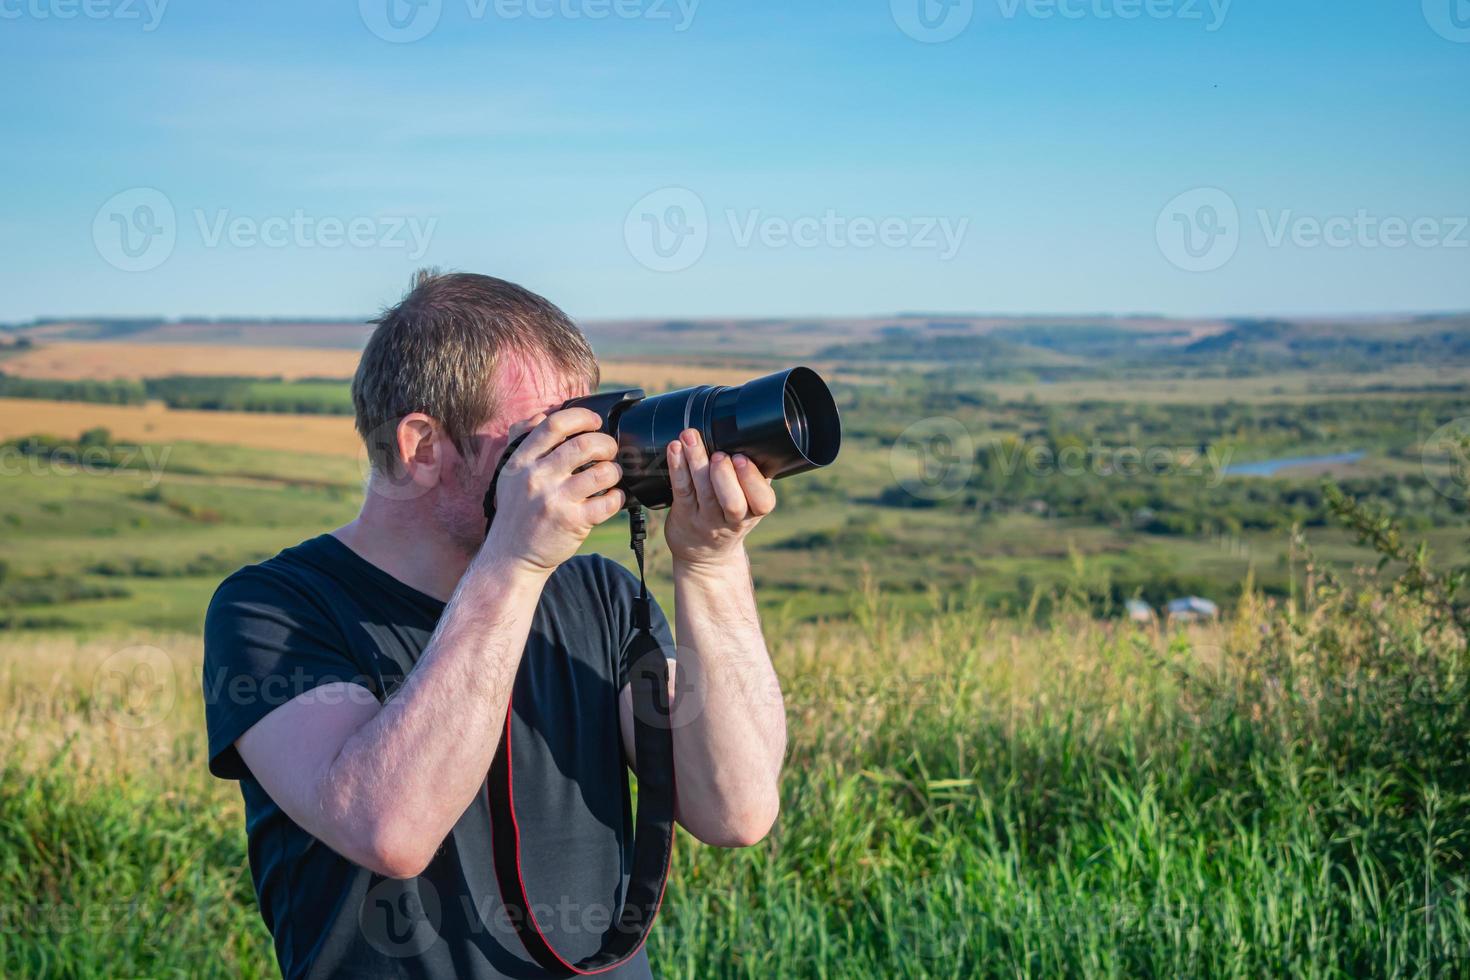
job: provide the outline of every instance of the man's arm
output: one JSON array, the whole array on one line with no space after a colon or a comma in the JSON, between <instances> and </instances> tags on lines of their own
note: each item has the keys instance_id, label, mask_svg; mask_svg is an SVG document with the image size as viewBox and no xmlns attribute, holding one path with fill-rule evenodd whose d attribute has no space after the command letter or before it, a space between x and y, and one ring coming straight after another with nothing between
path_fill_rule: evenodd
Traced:
<instances>
[{"instance_id":1,"label":"man's arm","mask_svg":"<svg viewBox=\"0 0 1470 980\"><path fill-rule=\"evenodd\" d=\"M306 692L269 714L236 741L239 754L274 802L304 829L353 862L393 878L419 875L482 783L503 729L509 694L546 575L482 551L462 579L426 651L395 696L382 705L346 684L331 684Z\"/></svg>"},{"instance_id":2,"label":"man's arm","mask_svg":"<svg viewBox=\"0 0 1470 980\"><path fill-rule=\"evenodd\" d=\"M620 490L593 497L618 482L614 440L593 430L602 423L594 413L579 409L556 413L535 430L504 469L500 484L502 505L489 538L459 583L425 652L398 692L382 706L335 683L311 690L270 713L235 742L240 756L274 801L300 826L343 856L374 871L397 878L419 875L482 785L501 736L513 684L542 587L554 568L573 554L592 527L616 514L624 503ZM574 472L589 461L597 464L580 473Z\"/></svg>"},{"instance_id":3,"label":"man's arm","mask_svg":"<svg viewBox=\"0 0 1470 980\"><path fill-rule=\"evenodd\" d=\"M781 690L763 639L743 538L776 504L770 484L750 461L719 454L709 459L697 434L690 430L668 450L675 498L665 531L674 559L677 655L673 687L693 686L698 700L687 720L676 711L674 733L678 821L696 838L711 845L732 847L753 845L767 835L779 812L779 777L786 746L786 722ZM623 691L624 742L631 759L631 693Z\"/></svg>"}]
</instances>

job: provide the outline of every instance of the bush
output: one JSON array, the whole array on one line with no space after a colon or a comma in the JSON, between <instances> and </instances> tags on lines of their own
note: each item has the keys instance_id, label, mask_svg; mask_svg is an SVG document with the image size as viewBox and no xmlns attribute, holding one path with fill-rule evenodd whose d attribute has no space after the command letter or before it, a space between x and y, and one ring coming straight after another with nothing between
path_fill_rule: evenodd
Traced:
<instances>
[{"instance_id":1,"label":"bush","mask_svg":"<svg viewBox=\"0 0 1470 980\"><path fill-rule=\"evenodd\" d=\"M27 605L59 605L80 601L115 598L125 598L131 594L127 589L117 586L94 585L75 578L60 576L44 576L11 579L0 585L0 607Z\"/></svg>"},{"instance_id":2,"label":"bush","mask_svg":"<svg viewBox=\"0 0 1470 980\"><path fill-rule=\"evenodd\" d=\"M142 383L132 381L98 381L42 379L14 377L0 372L0 397L73 401L108 404L131 405L143 404L147 399Z\"/></svg>"}]
</instances>

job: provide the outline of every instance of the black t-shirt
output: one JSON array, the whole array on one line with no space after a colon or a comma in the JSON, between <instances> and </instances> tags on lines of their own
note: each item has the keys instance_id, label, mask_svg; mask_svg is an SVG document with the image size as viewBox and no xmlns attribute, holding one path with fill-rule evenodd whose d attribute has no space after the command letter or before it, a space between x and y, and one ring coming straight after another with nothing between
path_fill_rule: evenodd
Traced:
<instances>
[{"instance_id":1,"label":"black t-shirt","mask_svg":"<svg viewBox=\"0 0 1470 980\"><path fill-rule=\"evenodd\" d=\"M285 977L544 977L528 957L502 908L493 870L489 819L484 789L476 796L421 876L407 880L386 879L343 858L307 833L276 806L242 762L232 743L271 710L314 688L338 680L357 684L381 703L397 690L422 653L445 606L369 563L331 535L323 535L234 573L217 589L206 618L203 675L211 773L241 782L253 883ZM523 861L522 871L539 925L564 957L574 960L593 952L621 905L631 861L632 817L619 724L618 692L625 683L636 580L626 569L599 556L581 556L562 565L548 580L538 604L513 693L514 788ZM622 980L651 976L645 952L604 977ZM667 650L674 650L667 622L655 607L653 628Z\"/></svg>"}]
</instances>

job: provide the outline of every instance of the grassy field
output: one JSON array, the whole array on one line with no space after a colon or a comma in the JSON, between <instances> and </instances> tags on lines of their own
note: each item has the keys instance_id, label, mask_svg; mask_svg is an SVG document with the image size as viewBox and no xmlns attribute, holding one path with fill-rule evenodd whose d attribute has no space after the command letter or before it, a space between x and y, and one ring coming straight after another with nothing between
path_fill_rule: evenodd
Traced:
<instances>
[{"instance_id":1,"label":"grassy field","mask_svg":"<svg viewBox=\"0 0 1470 980\"><path fill-rule=\"evenodd\" d=\"M866 573L898 604L921 609L933 590L975 589L996 611L1049 610L1061 589L1088 591L1100 615L1117 615L1124 599L1140 593L1154 603L1192 592L1229 604L1247 576L1273 595L1287 590L1285 532L1294 521L1313 525L1324 557L1345 568L1373 557L1326 521L1317 487L1323 467L1289 470L1273 479L1229 477L1219 468L1229 462L1356 450L1364 457L1330 469L1334 478L1384 503L1425 538L1442 561L1458 554L1465 501L1430 484L1425 474L1450 475L1450 461L1425 454L1424 435L1450 419L1470 414L1470 402L1458 394L1422 393L1417 399L1320 396L1308 403L1268 400L1191 405L1093 402L1064 405L1000 399L988 386L932 391L913 372L893 387L841 386L847 434L840 466L779 485L781 506L754 542L753 561L764 608L798 620L846 615L847 597ZM0 559L10 570L0 581L0 616L8 623L51 627L196 629L208 593L225 571L352 519L365 477L363 454L348 417L213 411L0 399L0 451L7 493L0 497ZM42 432L68 440L96 426L106 428L126 466L88 467L18 453L22 438ZM1207 443L1211 466L1155 478L1110 471L1113 449L1187 454ZM594 533L588 547L622 559L627 554L623 526L617 522ZM920 479L938 464L954 466L964 482L929 493ZM956 426L979 456L968 461L933 435ZM1070 447L1089 455L1075 472L1041 464ZM660 588L665 570L656 535L650 561Z\"/></svg>"},{"instance_id":2,"label":"grassy field","mask_svg":"<svg viewBox=\"0 0 1470 980\"><path fill-rule=\"evenodd\" d=\"M1400 976L1453 974L1470 964L1470 780L1463 748L1470 731L1470 702L1464 698L1465 641L1409 596L1385 611L1352 592L1323 588L1289 604L1251 603L1230 623L1169 633L1102 625L1076 609L1045 629L991 617L954 596L919 615L893 609L874 591L852 595L851 621L771 629L774 656L787 688L791 741L778 830L759 847L727 853L682 838L652 957L659 975L701 977ZM0 777L0 871L13 919L0 934L0 967L6 975L270 976L275 968L249 886L238 796L205 774L195 637L141 633L108 641L0 639L3 773Z\"/></svg>"},{"instance_id":3,"label":"grassy field","mask_svg":"<svg viewBox=\"0 0 1470 980\"><path fill-rule=\"evenodd\" d=\"M6 493L0 496L0 621L16 628L103 630L150 629L198 630L208 598L224 573L351 520L359 505L364 472L358 459L180 441L123 449L132 467L89 467L7 456ZM861 488L883 485L884 454L855 445L851 454L851 472L830 486L819 476L780 484L782 503L752 544L752 564L766 614L796 621L849 615L851 595L866 574L899 606L922 610L936 591L970 590L998 611L1050 610L1063 590L1088 592L1104 603L1119 582L1178 581L1180 589L1192 583L1225 601L1248 576L1279 595L1286 590L1289 567L1285 534L1275 531L1165 536L1074 519L1019 513L999 519L963 509L889 507L867 499ZM1343 568L1372 560L1342 529L1326 526L1315 531L1323 557ZM626 523L618 519L596 530L585 547L627 562ZM666 555L655 532L648 554L654 590L667 601L670 595ZM1449 525L1423 532L1438 556L1456 555L1464 534ZM241 424L269 416L242 414ZM333 420L299 417L302 423Z\"/></svg>"},{"instance_id":4,"label":"grassy field","mask_svg":"<svg viewBox=\"0 0 1470 980\"><path fill-rule=\"evenodd\" d=\"M1460 364L1401 367L1391 370L1351 372L1311 371L1268 373L1250 377L1212 378L1172 378L1130 379L1126 381L1099 379L1047 384L1032 382L996 382L987 387L999 398L1011 400L1032 399L1043 403L1062 404L1096 401L1120 401L1194 405L1257 401L1310 403L1332 395L1386 398L1420 398L1425 388L1440 386L1470 387L1470 367Z\"/></svg>"}]
</instances>

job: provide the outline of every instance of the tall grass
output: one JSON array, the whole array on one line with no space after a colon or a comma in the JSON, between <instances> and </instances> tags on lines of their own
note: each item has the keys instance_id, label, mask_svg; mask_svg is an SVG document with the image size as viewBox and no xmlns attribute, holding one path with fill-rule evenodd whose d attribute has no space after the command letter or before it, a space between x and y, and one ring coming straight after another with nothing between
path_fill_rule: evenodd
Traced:
<instances>
[{"instance_id":1,"label":"tall grass","mask_svg":"<svg viewBox=\"0 0 1470 980\"><path fill-rule=\"evenodd\" d=\"M660 960L678 975L949 976L1410 975L1470 968L1470 920L1465 902L1470 806L1464 763L1470 727L1457 692L1460 650L1379 609L1375 626L1357 622L1339 605L1288 611L1255 605L1228 626L1164 635L1107 628L1081 618L1029 635L958 612L903 619L877 612L858 628L818 631L785 656L800 666L792 686L793 741L780 834L770 847L745 854L685 849L671 915L660 935Z\"/></svg>"},{"instance_id":2,"label":"tall grass","mask_svg":"<svg viewBox=\"0 0 1470 980\"><path fill-rule=\"evenodd\" d=\"M852 622L772 630L792 725L780 824L769 841L744 851L717 851L682 838L663 915L651 944L656 973L672 976L815 977L1433 975L1470 971L1470 708L1465 697L1466 638L1418 592L1350 589L1308 566L1309 587L1292 603L1247 598L1231 622L1176 630L1143 630L1064 613L1045 629L993 618L957 599L921 613L895 611L871 590L856 599ZM0 935L0 971L7 975L269 975L275 969L249 886L238 796L205 776L201 710L192 672L198 641L177 637L145 640L171 656L177 676L148 675L160 695L139 702L105 684L110 644L12 640L1 642L4 772L0 779L0 891L12 906Z\"/></svg>"},{"instance_id":3,"label":"tall grass","mask_svg":"<svg viewBox=\"0 0 1470 980\"><path fill-rule=\"evenodd\" d=\"M4 720L0 738L0 892L0 976L268 976L276 973L247 872L238 791L206 776L201 698L191 661L197 658L197 639L142 637L122 643L8 637L0 646L0 697Z\"/></svg>"}]
</instances>

